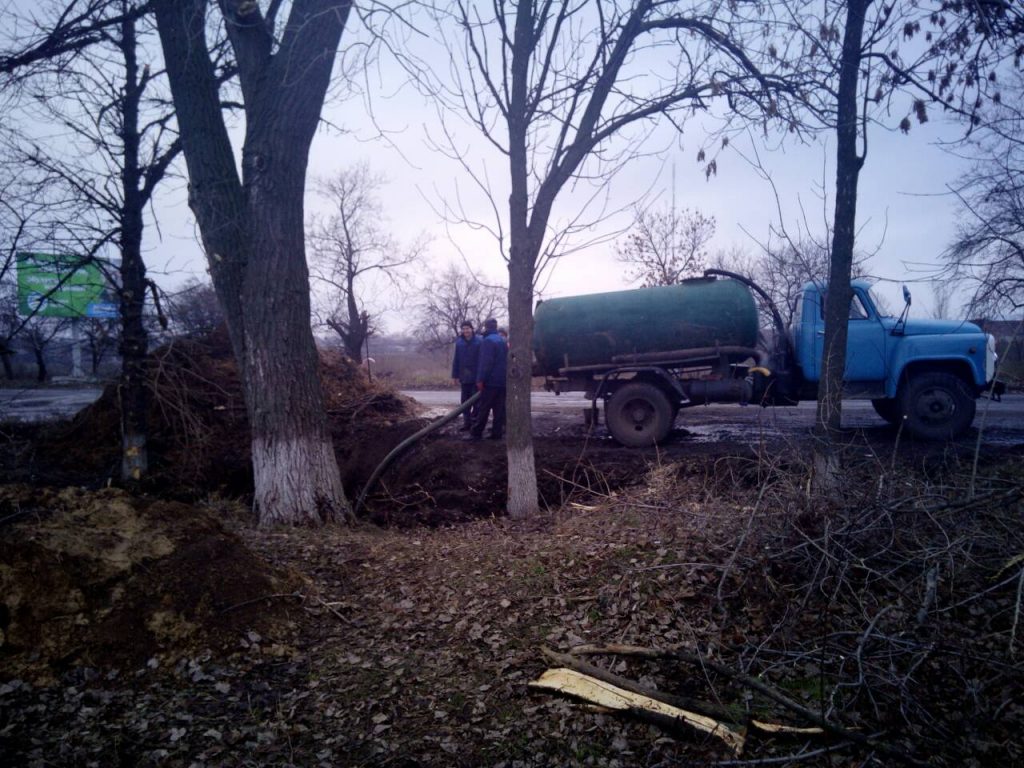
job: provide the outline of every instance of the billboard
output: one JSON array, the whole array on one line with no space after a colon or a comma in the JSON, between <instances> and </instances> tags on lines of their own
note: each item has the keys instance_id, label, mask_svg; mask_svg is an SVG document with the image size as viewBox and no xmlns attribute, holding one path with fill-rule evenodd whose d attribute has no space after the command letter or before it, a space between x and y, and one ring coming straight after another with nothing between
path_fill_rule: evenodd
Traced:
<instances>
[{"instance_id":1,"label":"billboard","mask_svg":"<svg viewBox=\"0 0 1024 768\"><path fill-rule=\"evenodd\" d=\"M26 316L33 314L46 317L75 317L118 318L118 299L95 259L75 255L17 252L18 300L19 314Z\"/></svg>"}]
</instances>

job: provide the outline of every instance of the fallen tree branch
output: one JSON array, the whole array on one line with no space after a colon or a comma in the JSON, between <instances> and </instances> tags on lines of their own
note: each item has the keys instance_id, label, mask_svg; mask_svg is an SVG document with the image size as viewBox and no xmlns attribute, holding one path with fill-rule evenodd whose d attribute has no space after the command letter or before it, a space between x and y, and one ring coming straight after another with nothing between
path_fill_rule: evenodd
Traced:
<instances>
[{"instance_id":1,"label":"fallen tree branch","mask_svg":"<svg viewBox=\"0 0 1024 768\"><path fill-rule=\"evenodd\" d=\"M641 684L610 672L580 659L570 654L560 653L546 647L541 647L542 654L554 664L572 669L583 674L637 694L657 700L674 707L693 711L715 719L738 723L735 713L714 703L657 691Z\"/></svg>"},{"instance_id":2,"label":"fallen tree branch","mask_svg":"<svg viewBox=\"0 0 1024 768\"><path fill-rule=\"evenodd\" d=\"M219 613L224 614L253 604L276 599L295 599L302 602L306 597L302 593L296 592L290 593L276 593L264 595L235 604L222 609Z\"/></svg>"},{"instance_id":3,"label":"fallen tree branch","mask_svg":"<svg viewBox=\"0 0 1024 768\"><path fill-rule=\"evenodd\" d=\"M622 712L665 728L673 729L682 724L722 740L736 755L741 754L745 741L744 734L732 730L717 720L666 704L655 699L626 690L567 668L548 669L539 679L528 683L530 688L550 691L616 711Z\"/></svg>"},{"instance_id":4,"label":"fallen tree branch","mask_svg":"<svg viewBox=\"0 0 1024 768\"><path fill-rule=\"evenodd\" d=\"M542 654L551 662L618 687L681 709L689 710L718 720L743 725L746 718L739 718L735 712L712 702L662 692L598 667L569 654L559 653L546 647L542 647ZM750 718L747 724L757 730L775 735L797 735L802 736L819 735L824 732L820 727L804 728L772 723Z\"/></svg>"},{"instance_id":5,"label":"fallen tree branch","mask_svg":"<svg viewBox=\"0 0 1024 768\"><path fill-rule=\"evenodd\" d=\"M839 726L753 677L693 653L679 649L669 650L615 644L603 645L583 645L572 648L570 652L575 655L608 655L631 656L650 659L668 659L681 661L722 674L760 693L832 734L838 737L877 751L901 762L919 768L926 768L929 764L918 760L901 750L852 730Z\"/></svg>"}]
</instances>

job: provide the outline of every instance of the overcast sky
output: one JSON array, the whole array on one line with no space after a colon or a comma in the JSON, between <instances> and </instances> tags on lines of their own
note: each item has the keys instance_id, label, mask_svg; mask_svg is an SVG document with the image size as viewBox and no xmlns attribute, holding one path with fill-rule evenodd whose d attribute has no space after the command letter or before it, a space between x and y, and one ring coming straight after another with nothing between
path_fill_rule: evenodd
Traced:
<instances>
[{"instance_id":1,"label":"overcast sky","mask_svg":"<svg viewBox=\"0 0 1024 768\"><path fill-rule=\"evenodd\" d=\"M389 224L398 240L409 242L423 232L431 238L427 264L415 270L420 275L449 261L464 262L495 283L506 283L505 266L495 242L483 232L448 222L438 213L444 202L457 199L491 225L488 202L457 163L432 150L425 136L437 133L436 111L428 100L401 84L402 74L385 62L373 72L373 121L363 97L337 98L324 109L325 124L314 142L309 171L309 189L316 179L363 161L390 180L380 192ZM706 136L698 122L689 122L681 136L665 126L644 149L658 153L631 161L607 186L606 213L589 236L609 235L624 229L630 223L629 207L646 195L647 206L694 208L717 220L717 233L710 250L741 248L755 253L781 219L791 233L822 236L832 214L834 141L829 133L804 146L791 142L781 149L755 148L771 174L778 192L738 154L753 155L755 147L736 140L719 158L717 175L707 180L695 157ZM860 185L858 250L876 253L867 264L893 309L900 308L900 283L909 282L915 295L914 313L929 313L932 301L928 264L934 264L954 233L955 200L946 187L956 181L963 164L936 144L953 139L962 129L936 116L924 126L915 124L909 136L873 126ZM160 225L146 231L147 262L155 279L171 291L189 277L206 273L196 227L187 206L184 180L168 183L153 205ZM545 297L631 288L611 240L559 258L540 286ZM507 177L506 159L466 127L457 136L465 161L494 180ZM409 327L411 296L370 302L370 310L385 310L385 328L396 333ZM567 196L559 213L571 216L575 201ZM307 214L321 206L312 191L307 197ZM500 194L496 204L504 209L508 202ZM367 292L377 297L383 292L374 286ZM236 152L241 141L236 130Z\"/></svg>"},{"instance_id":2,"label":"overcast sky","mask_svg":"<svg viewBox=\"0 0 1024 768\"><path fill-rule=\"evenodd\" d=\"M739 247L755 253L781 218L791 234L807 228L820 237L831 214L834 179L834 141L825 134L819 142L769 151L758 146L759 158L772 174L775 190L738 152L729 150L720 158L718 174L707 180L695 156L702 136L682 137L682 148L668 151L661 156L636 159L608 183L609 210L622 210L595 229L594 234L615 233L630 223L629 206L646 194L654 206L670 206L674 194L676 206L695 209L716 219L717 233L710 250ZM869 138L869 155L861 175L858 209L858 249L875 254L868 262L869 274L880 279L879 289L898 308L901 282L909 283L915 294L915 311L929 312L932 301L928 264L934 264L954 233L955 200L946 187L958 177L962 163L936 145L939 140L956 137L959 127L935 121L914 128L909 136L876 127ZM310 167L310 181L364 160L389 180L380 192L388 223L398 240L409 242L421 232L432 237L427 266L440 268L445 262L466 263L493 282L506 283L505 265L491 236L447 221L439 212L442 199L458 196L477 205L486 220L485 200L455 163L428 149L424 138L425 126L411 113L405 126L396 121L389 142L369 139L377 130L366 121L355 119L362 107L357 103L331 106L327 114L332 123L346 126L352 134L324 128L315 140ZM203 273L206 265L180 183L159 200L161 241L150 232L150 263L166 286L172 289L190 275ZM615 259L614 239L559 258L542 287L546 297L630 288L623 265ZM505 171L503 158L490 155L477 143L471 151L479 153L479 165L495 175ZM388 311L386 326L391 331L400 332L409 312ZM307 211L317 210L321 203L312 192L307 197ZM733 146L752 158L750 147ZM403 301L381 303L380 308Z\"/></svg>"}]
</instances>

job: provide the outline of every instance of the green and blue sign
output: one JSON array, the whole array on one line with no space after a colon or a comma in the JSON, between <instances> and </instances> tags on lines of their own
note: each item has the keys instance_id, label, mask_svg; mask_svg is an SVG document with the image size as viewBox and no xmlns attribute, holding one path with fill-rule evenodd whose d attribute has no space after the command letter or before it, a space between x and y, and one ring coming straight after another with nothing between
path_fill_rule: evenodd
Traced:
<instances>
[{"instance_id":1,"label":"green and blue sign","mask_svg":"<svg viewBox=\"0 0 1024 768\"><path fill-rule=\"evenodd\" d=\"M16 255L17 263L19 312L22 316L66 317L117 318L119 313L117 297L96 260L76 255L21 252Z\"/></svg>"}]
</instances>

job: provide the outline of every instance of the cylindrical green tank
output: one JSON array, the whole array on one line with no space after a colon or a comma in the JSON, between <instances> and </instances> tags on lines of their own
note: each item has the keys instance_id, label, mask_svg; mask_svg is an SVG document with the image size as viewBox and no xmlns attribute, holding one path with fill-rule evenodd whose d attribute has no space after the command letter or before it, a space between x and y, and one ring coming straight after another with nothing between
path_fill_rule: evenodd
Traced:
<instances>
[{"instance_id":1,"label":"cylindrical green tank","mask_svg":"<svg viewBox=\"0 0 1024 768\"><path fill-rule=\"evenodd\" d=\"M721 346L755 347L758 331L758 312L750 290L740 282L731 279L697 278L676 285L551 299L541 302L536 308L533 342L536 361L534 374L556 376L560 368L611 364L616 356L685 350Z\"/></svg>"}]
</instances>

